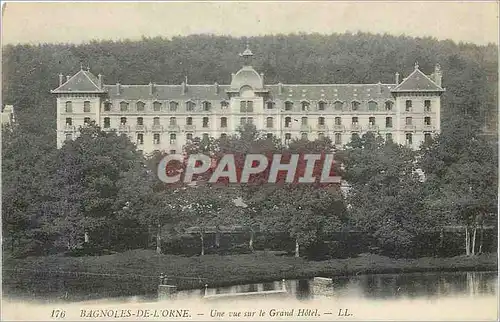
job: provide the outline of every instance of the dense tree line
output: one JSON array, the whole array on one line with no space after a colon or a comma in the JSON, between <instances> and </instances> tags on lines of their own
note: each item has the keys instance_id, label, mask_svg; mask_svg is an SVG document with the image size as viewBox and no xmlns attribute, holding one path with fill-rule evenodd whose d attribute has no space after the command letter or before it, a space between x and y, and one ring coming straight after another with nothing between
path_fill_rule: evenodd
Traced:
<instances>
[{"instance_id":1,"label":"dense tree line","mask_svg":"<svg viewBox=\"0 0 500 322\"><path fill-rule=\"evenodd\" d=\"M187 74L190 83L229 82L229 77L241 64L237 55L244 45L244 40L230 37L202 36L177 37L170 40L158 38L117 42L93 42L81 45L54 44L5 46L3 58L3 103L15 105L18 123L2 129L2 214L4 250L21 255L73 250L90 245L98 249L120 250L130 248L155 247L161 253L163 240L169 236L180 236L192 228L198 234L202 255L206 249L206 232L208 227L229 225L246 227L249 231L248 248L253 251L255 231L271 234L284 234L294 241L296 254L325 240L335 232L345 230L363 231L373 238L373 244L383 252L395 255L410 255L418 236L433 231L439 232L450 226L466 227L464 235L464 253L472 255L482 251L484 227L496 209L497 173L497 141L481 135L487 114L497 109L497 48L423 38L383 36L359 33L338 35L286 35L255 37L249 40L255 55L254 67L265 73L266 82L305 83L324 83L393 82L395 72L409 73L417 59L424 72L431 71L435 63L440 63L444 72L442 134L416 151L382 140L379 136L368 134L352 142L336 154L340 173L350 186L348 194L342 194L336 186L284 185L279 186L246 185L219 187L208 185L166 187L156 176L156 167L163 154L157 152L145 159L126 137L103 132L95 125L82 130L82 135L59 150L55 149L55 100L48 92L57 86L59 73L72 74L81 64L105 75L105 83L181 83ZM284 148L279 140L269 138L248 127L236 135L223 139L200 140L187 147L189 152L205 153L220 158L225 151L238 151L239 163L247 153L332 151L333 147L329 139L311 142L298 140ZM241 200L243 205L235 206L235 200Z\"/></svg>"}]
</instances>

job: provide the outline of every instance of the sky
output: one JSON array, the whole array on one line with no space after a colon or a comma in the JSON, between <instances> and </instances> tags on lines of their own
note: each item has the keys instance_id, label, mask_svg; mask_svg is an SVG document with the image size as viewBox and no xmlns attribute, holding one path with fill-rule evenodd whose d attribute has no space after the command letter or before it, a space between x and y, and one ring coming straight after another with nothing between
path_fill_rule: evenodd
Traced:
<instances>
[{"instance_id":1,"label":"sky","mask_svg":"<svg viewBox=\"0 0 500 322\"><path fill-rule=\"evenodd\" d=\"M482 45L489 43L498 44L498 3L494 1L466 1L374 2L335 1L323 2L227 2L74 2L70 3L56 2L4 2L2 13L2 44L23 43L79 43L97 40L139 39L143 36L150 37L160 36L169 38L173 36L206 33L242 37L281 33L316 32L324 34L362 31L366 32L419 37L430 36L440 39L451 39L457 42L470 42Z\"/></svg>"}]
</instances>

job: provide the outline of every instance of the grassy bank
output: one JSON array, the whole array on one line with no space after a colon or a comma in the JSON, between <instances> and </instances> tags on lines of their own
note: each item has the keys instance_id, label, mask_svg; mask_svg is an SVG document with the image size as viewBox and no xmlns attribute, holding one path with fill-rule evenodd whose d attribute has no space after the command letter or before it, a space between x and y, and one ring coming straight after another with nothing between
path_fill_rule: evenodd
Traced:
<instances>
[{"instance_id":1,"label":"grassy bank","mask_svg":"<svg viewBox=\"0 0 500 322\"><path fill-rule=\"evenodd\" d=\"M160 255L148 250L136 250L112 255L89 257L65 257L59 256L33 257L22 259L4 259L3 288L5 294L13 296L28 296L35 299L50 297L72 300L145 294L155 294L160 274L164 273L169 279L169 283L177 285L180 289L193 288L202 288L205 283L211 286L219 286L286 279L306 278L316 276L327 276L350 275L368 273L397 273L404 272L497 270L497 254L486 254L474 257L429 258L409 259L395 259L369 254L353 258L314 262L299 258L279 256L266 252L260 252L248 255L207 255L199 257L187 257L172 255Z\"/></svg>"}]
</instances>

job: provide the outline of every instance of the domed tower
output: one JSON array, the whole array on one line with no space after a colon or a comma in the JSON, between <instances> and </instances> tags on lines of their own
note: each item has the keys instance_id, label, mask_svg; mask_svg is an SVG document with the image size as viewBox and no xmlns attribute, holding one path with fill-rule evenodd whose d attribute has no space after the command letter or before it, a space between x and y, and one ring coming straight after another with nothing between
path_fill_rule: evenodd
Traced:
<instances>
[{"instance_id":1,"label":"domed tower","mask_svg":"<svg viewBox=\"0 0 500 322\"><path fill-rule=\"evenodd\" d=\"M247 44L246 49L240 55L243 59L244 64L242 68L236 73L232 74L232 78L231 82L230 89L232 93L238 93L242 96L247 97L253 97L256 92L260 92L264 89L264 85L263 74L259 74L251 65L251 60L254 55L250 49L248 43Z\"/></svg>"}]
</instances>

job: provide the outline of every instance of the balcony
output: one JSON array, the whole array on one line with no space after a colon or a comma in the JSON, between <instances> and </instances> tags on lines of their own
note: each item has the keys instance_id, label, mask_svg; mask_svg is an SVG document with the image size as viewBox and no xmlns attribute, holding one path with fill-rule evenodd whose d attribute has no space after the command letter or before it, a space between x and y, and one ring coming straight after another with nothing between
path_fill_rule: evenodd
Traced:
<instances>
[{"instance_id":1,"label":"balcony","mask_svg":"<svg viewBox=\"0 0 500 322\"><path fill-rule=\"evenodd\" d=\"M163 126L159 124L153 124L151 128L151 131L154 132L162 132L163 130Z\"/></svg>"},{"instance_id":2,"label":"balcony","mask_svg":"<svg viewBox=\"0 0 500 322\"><path fill-rule=\"evenodd\" d=\"M143 125L136 125L135 128L136 132L137 131L143 132L146 131L146 127Z\"/></svg>"},{"instance_id":3,"label":"balcony","mask_svg":"<svg viewBox=\"0 0 500 322\"><path fill-rule=\"evenodd\" d=\"M64 131L67 132L74 132L76 129L77 128L73 125L67 124L64 127Z\"/></svg>"},{"instance_id":4,"label":"balcony","mask_svg":"<svg viewBox=\"0 0 500 322\"><path fill-rule=\"evenodd\" d=\"M126 124L120 124L118 128L118 131L121 132L129 132L130 130L130 126Z\"/></svg>"},{"instance_id":5,"label":"balcony","mask_svg":"<svg viewBox=\"0 0 500 322\"><path fill-rule=\"evenodd\" d=\"M359 124L360 123L352 123L351 127L351 131L361 131L362 128L361 127Z\"/></svg>"},{"instance_id":6,"label":"balcony","mask_svg":"<svg viewBox=\"0 0 500 322\"><path fill-rule=\"evenodd\" d=\"M192 124L190 125L184 125L185 132L186 131L194 131L192 132L196 131L196 126Z\"/></svg>"},{"instance_id":7,"label":"balcony","mask_svg":"<svg viewBox=\"0 0 500 322\"><path fill-rule=\"evenodd\" d=\"M324 124L317 124L316 129L319 131L328 131L328 127Z\"/></svg>"},{"instance_id":8,"label":"balcony","mask_svg":"<svg viewBox=\"0 0 500 322\"><path fill-rule=\"evenodd\" d=\"M415 125L409 124L405 124L404 126L404 130L407 131L415 131Z\"/></svg>"},{"instance_id":9,"label":"balcony","mask_svg":"<svg viewBox=\"0 0 500 322\"><path fill-rule=\"evenodd\" d=\"M174 124L174 126L172 123L170 126L169 124L167 128L169 132L179 132L180 130L180 129L179 125Z\"/></svg>"},{"instance_id":10,"label":"balcony","mask_svg":"<svg viewBox=\"0 0 500 322\"><path fill-rule=\"evenodd\" d=\"M375 131L375 132L379 130L379 129L378 125L373 124L369 124L367 128L367 131Z\"/></svg>"},{"instance_id":11,"label":"balcony","mask_svg":"<svg viewBox=\"0 0 500 322\"><path fill-rule=\"evenodd\" d=\"M333 130L337 132L341 132L345 131L345 126L341 124L336 124L333 126Z\"/></svg>"}]
</instances>

